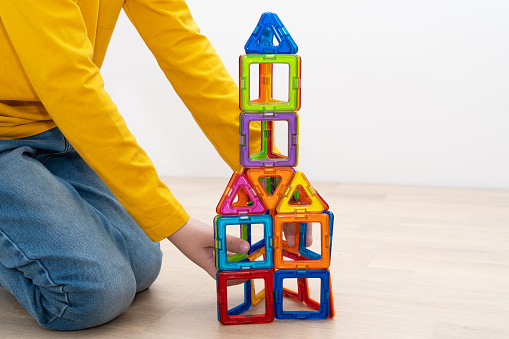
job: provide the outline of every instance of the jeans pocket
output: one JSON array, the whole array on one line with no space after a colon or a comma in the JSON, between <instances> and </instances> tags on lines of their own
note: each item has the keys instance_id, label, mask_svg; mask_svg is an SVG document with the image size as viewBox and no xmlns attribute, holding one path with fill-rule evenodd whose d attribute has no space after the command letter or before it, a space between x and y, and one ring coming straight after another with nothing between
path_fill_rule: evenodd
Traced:
<instances>
[{"instance_id":1,"label":"jeans pocket","mask_svg":"<svg viewBox=\"0 0 509 339\"><path fill-rule=\"evenodd\" d=\"M38 150L38 152L36 156L36 159L42 163L54 157L62 156L65 155L71 151L72 147L70 143L65 139L64 149L61 151L56 151Z\"/></svg>"}]
</instances>

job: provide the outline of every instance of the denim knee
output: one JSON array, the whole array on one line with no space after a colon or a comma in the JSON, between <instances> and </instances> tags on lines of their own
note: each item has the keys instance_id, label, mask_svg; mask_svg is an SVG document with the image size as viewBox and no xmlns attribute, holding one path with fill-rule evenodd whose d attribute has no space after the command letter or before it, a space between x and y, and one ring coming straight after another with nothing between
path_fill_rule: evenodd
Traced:
<instances>
[{"instance_id":1,"label":"denim knee","mask_svg":"<svg viewBox=\"0 0 509 339\"><path fill-rule=\"evenodd\" d=\"M131 259L131 263L136 280L137 287L135 292L140 292L146 290L154 283L158 276L162 266L162 260L163 254L159 247L159 243L153 243L151 247L146 249L144 253L144 258L139 258L136 260Z\"/></svg>"},{"instance_id":2,"label":"denim knee","mask_svg":"<svg viewBox=\"0 0 509 339\"><path fill-rule=\"evenodd\" d=\"M57 330L78 330L98 326L106 323L114 319L127 309L134 299L136 292L136 282L132 270L110 270L107 274L103 273L98 275L95 279L91 280L85 279L77 283L81 287L69 287L73 292L66 292L66 286L63 287L68 303L60 314L52 319L48 319L48 317L36 317L40 324L46 327Z\"/></svg>"}]
</instances>

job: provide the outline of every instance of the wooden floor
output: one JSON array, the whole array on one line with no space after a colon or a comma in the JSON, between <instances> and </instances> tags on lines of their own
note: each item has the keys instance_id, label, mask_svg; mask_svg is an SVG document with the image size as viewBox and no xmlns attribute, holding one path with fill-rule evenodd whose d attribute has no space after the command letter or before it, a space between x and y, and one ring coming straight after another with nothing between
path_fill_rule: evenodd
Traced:
<instances>
[{"instance_id":1,"label":"wooden floor","mask_svg":"<svg viewBox=\"0 0 509 339\"><path fill-rule=\"evenodd\" d=\"M151 289L139 295L129 309L117 319L101 327L70 333L55 332L40 327L5 289L0 288L0 338L68 338L81 337L104 338L247 338L255 337L328 338L509 338L509 191L430 188L313 183L335 214L334 242L331 269L335 300L336 318L322 321L291 321L275 320L272 324L236 326L222 326L217 322L215 282L185 258L166 241L162 243L165 254L164 265L160 276ZM215 214L215 208L228 180L212 179L169 179L167 183L192 216L210 223Z\"/></svg>"}]
</instances>

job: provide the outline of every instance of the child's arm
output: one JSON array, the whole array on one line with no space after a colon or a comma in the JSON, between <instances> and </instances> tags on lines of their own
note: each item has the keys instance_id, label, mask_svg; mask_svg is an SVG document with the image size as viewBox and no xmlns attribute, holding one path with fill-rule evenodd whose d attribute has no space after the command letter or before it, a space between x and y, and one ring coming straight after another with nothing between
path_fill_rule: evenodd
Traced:
<instances>
[{"instance_id":1,"label":"child's arm","mask_svg":"<svg viewBox=\"0 0 509 339\"><path fill-rule=\"evenodd\" d=\"M54 122L77 151L115 195L133 218L153 241L159 241L167 237L185 223L189 217L185 211L158 176L152 162L131 134L117 108L104 88L103 80L98 68L92 61L94 49L87 35L87 28L76 0L58 0L32 1L0 0L0 17L4 28L24 70L32 88Z\"/></svg>"},{"instance_id":2,"label":"child's arm","mask_svg":"<svg viewBox=\"0 0 509 339\"><path fill-rule=\"evenodd\" d=\"M196 122L222 158L235 171L240 171L239 152L239 89L208 39L203 35L195 22L185 1L181 0L125 0L124 9L127 15L153 54L162 70L183 102L189 110ZM252 126L251 131L251 148L260 150L260 128Z\"/></svg>"}]
</instances>

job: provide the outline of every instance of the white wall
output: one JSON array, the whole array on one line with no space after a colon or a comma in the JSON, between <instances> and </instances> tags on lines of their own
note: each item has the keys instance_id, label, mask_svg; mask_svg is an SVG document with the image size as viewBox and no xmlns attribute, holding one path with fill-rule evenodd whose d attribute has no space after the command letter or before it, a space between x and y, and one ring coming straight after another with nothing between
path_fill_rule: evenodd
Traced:
<instances>
[{"instance_id":1,"label":"white wall","mask_svg":"<svg viewBox=\"0 0 509 339\"><path fill-rule=\"evenodd\" d=\"M225 0L188 0L189 5L202 31L212 42L234 79L238 78L238 56L262 13L268 10L277 13L296 42L302 59L302 107L300 111L300 169L312 181L492 188L509 189L509 1L490 1L441 0L419 1L396 0L348 1L263 0L251 1ZM140 143L154 160L160 175L177 176L229 177L232 173L216 154L174 92L136 32L122 12L102 70L108 90Z\"/></svg>"}]
</instances>

